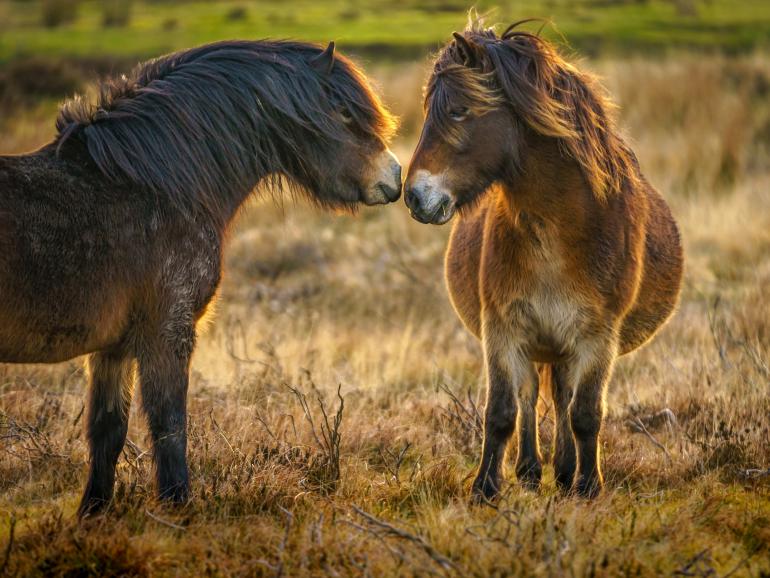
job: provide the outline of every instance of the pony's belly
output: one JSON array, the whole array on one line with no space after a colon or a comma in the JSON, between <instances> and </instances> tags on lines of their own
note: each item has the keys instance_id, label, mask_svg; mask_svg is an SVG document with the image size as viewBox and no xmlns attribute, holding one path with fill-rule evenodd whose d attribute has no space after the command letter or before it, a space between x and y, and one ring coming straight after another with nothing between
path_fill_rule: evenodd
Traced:
<instances>
[{"instance_id":1,"label":"pony's belly","mask_svg":"<svg viewBox=\"0 0 770 578\"><path fill-rule=\"evenodd\" d=\"M33 303L26 300L16 300L11 308L0 304L0 362L11 363L53 363L66 360L98 350L103 350L118 344L125 335L128 324L128 307L124 300L112 298L106 303L95 302L88 305L52 297L51 300L43 298Z\"/></svg>"},{"instance_id":2,"label":"pony's belly","mask_svg":"<svg viewBox=\"0 0 770 578\"><path fill-rule=\"evenodd\" d=\"M542 363L557 363L564 360L567 354L555 345L541 342L536 342L534 343L530 343L524 348L526 356L533 362Z\"/></svg>"},{"instance_id":3,"label":"pony's belly","mask_svg":"<svg viewBox=\"0 0 770 578\"><path fill-rule=\"evenodd\" d=\"M105 340L82 326L71 325L54 327L41 330L34 328L10 334L4 331L0 333L0 363L55 363L67 360L96 351L107 349L118 341Z\"/></svg>"},{"instance_id":4,"label":"pony's belly","mask_svg":"<svg viewBox=\"0 0 770 578\"><path fill-rule=\"evenodd\" d=\"M516 300L511 308L510 326L514 336L514 340L519 342L528 358L537 363L555 363L563 360L573 354L578 350L591 317L586 307L572 297L550 290L545 292L536 291L527 297Z\"/></svg>"}]
</instances>

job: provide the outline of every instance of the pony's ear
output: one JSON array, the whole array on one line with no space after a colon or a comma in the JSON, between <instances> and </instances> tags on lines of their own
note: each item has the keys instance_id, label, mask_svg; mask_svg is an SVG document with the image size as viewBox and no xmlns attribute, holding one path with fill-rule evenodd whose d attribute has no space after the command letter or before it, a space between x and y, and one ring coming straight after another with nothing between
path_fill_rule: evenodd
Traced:
<instances>
[{"instance_id":1,"label":"pony's ear","mask_svg":"<svg viewBox=\"0 0 770 578\"><path fill-rule=\"evenodd\" d=\"M331 74L334 64L334 55L335 45L334 41L331 41L325 50L310 60L310 65L319 72L326 75Z\"/></svg>"},{"instance_id":2,"label":"pony's ear","mask_svg":"<svg viewBox=\"0 0 770 578\"><path fill-rule=\"evenodd\" d=\"M480 62L479 53L479 47L474 43L458 32L453 32L453 36L455 40L455 44L457 52L464 66L471 68L474 68L478 66Z\"/></svg>"}]
</instances>

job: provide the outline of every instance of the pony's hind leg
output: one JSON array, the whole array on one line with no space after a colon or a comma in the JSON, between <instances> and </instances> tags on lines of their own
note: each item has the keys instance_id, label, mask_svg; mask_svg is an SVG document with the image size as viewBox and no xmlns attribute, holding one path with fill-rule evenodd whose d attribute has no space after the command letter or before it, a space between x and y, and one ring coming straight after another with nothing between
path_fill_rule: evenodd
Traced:
<instances>
[{"instance_id":1,"label":"pony's hind leg","mask_svg":"<svg viewBox=\"0 0 770 578\"><path fill-rule=\"evenodd\" d=\"M568 381L567 367L561 363L557 363L550 366L546 371L550 372L550 384L555 414L555 431L553 463L554 467L556 484L563 493L571 491L576 469L576 449L568 409L572 396L572 389Z\"/></svg>"},{"instance_id":2,"label":"pony's hind leg","mask_svg":"<svg viewBox=\"0 0 770 578\"><path fill-rule=\"evenodd\" d=\"M175 503L185 503L189 497L189 479L186 457L186 430L187 422L186 403L189 375L189 362L194 340L194 327L172 330L174 341L170 344L166 338L158 340L139 355L139 371L142 406L147 417L153 445L156 480L160 499Z\"/></svg>"},{"instance_id":3,"label":"pony's hind leg","mask_svg":"<svg viewBox=\"0 0 770 578\"><path fill-rule=\"evenodd\" d=\"M103 509L112 498L117 460L125 442L134 378L133 360L124 354L100 352L91 355L87 362L90 380L87 426L90 456L89 479L77 513L81 517L95 513Z\"/></svg>"},{"instance_id":4,"label":"pony's hind leg","mask_svg":"<svg viewBox=\"0 0 770 578\"><path fill-rule=\"evenodd\" d=\"M530 362L526 378L521 383L519 390L518 443L518 453L516 465L516 472L519 482L526 488L535 490L539 487L542 475L542 467L538 439L537 406L539 387L539 379L534 367Z\"/></svg>"},{"instance_id":5,"label":"pony's hind leg","mask_svg":"<svg viewBox=\"0 0 770 578\"><path fill-rule=\"evenodd\" d=\"M591 349L591 353L576 361L573 369L576 386L569 408L570 423L575 438L577 451L577 468L574 484L574 492L581 497L592 498L598 495L603 485L598 442L604 414L604 398L606 386L610 376L617 349L614 344L608 343Z\"/></svg>"}]
</instances>

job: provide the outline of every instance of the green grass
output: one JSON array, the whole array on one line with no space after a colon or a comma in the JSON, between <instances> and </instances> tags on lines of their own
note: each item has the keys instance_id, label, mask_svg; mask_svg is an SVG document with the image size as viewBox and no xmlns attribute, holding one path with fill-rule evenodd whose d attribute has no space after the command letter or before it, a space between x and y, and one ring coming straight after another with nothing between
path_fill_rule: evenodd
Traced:
<instances>
[{"instance_id":1,"label":"green grass","mask_svg":"<svg viewBox=\"0 0 770 578\"><path fill-rule=\"evenodd\" d=\"M463 28L466 18L466 4L452 0L428 2L375 0L364 5L346 0L315 2L304 0L257 2L224 0L218 2L134 3L130 24L123 28L103 28L101 4L93 1L81 1L75 22L52 29L41 26L41 2L3 2L0 6L0 61L28 55L144 57L224 38L292 37L321 42L333 39L346 49L365 49L374 53L401 52L413 54L435 46L446 40L452 30ZM688 15L677 5L688 4L687 0L580 0L575 2L532 0L493 2L486 0L475 3L481 12L490 11L489 21L505 23L530 16L552 18L571 45L586 51L608 50L612 51L659 50L669 47L718 48L730 51L740 51L768 45L770 37L770 3L762 0L691 0L694 12ZM245 9L246 16L234 21L226 16L237 6Z\"/></svg>"}]
</instances>

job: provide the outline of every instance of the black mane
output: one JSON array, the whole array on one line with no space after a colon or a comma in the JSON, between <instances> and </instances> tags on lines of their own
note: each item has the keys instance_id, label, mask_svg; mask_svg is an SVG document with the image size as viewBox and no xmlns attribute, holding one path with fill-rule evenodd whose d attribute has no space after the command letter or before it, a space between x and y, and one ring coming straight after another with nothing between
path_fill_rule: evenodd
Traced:
<instances>
[{"instance_id":1,"label":"black mane","mask_svg":"<svg viewBox=\"0 0 770 578\"><path fill-rule=\"evenodd\" d=\"M323 49L316 45L285 41L224 41L174 53L138 65L130 74L101 83L94 103L79 95L62 105L57 122L59 148L76 133L86 142L89 153L102 172L113 180L130 180L166 196L183 211L201 205L214 212L235 195L250 190L267 175L301 174L303 161L296 152L298 143L309 134L338 141L351 137L332 120L343 105L362 131L381 136L388 132L393 122L354 65L338 55L333 71L325 76L308 64Z\"/></svg>"}]
</instances>

